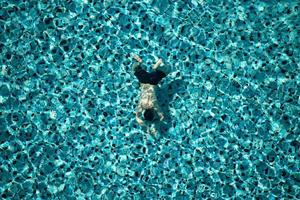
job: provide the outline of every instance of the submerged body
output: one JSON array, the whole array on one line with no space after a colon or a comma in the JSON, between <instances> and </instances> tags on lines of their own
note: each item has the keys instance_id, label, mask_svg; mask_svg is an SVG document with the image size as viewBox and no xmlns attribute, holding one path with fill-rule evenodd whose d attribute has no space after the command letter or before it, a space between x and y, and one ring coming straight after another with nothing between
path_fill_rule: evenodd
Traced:
<instances>
[{"instance_id":1,"label":"submerged body","mask_svg":"<svg viewBox=\"0 0 300 200\"><path fill-rule=\"evenodd\" d=\"M157 103L157 99L155 91L155 85L145 84L142 83L141 86L141 91L140 104L143 108L147 109L148 108L153 108L155 103L156 101Z\"/></svg>"},{"instance_id":2,"label":"submerged body","mask_svg":"<svg viewBox=\"0 0 300 200\"><path fill-rule=\"evenodd\" d=\"M157 119L162 120L164 118L157 101L157 97L155 91L155 85L141 83L141 93L136 114L136 118L137 122L141 125L146 125L147 121L151 121L150 120L144 120L142 119L142 115L145 110L151 110L155 111L157 115L154 116L151 122Z\"/></svg>"},{"instance_id":3,"label":"submerged body","mask_svg":"<svg viewBox=\"0 0 300 200\"><path fill-rule=\"evenodd\" d=\"M138 56L135 56L136 62L133 67L135 76L137 77L140 83L141 91L140 98L137 109L136 114L136 119L139 124L146 127L149 131L149 127L156 121L162 121L164 118L163 114L159 106L157 101L156 90L157 85L161 79L165 77L166 73L161 70L156 69L163 62L160 58L152 68L156 71L149 73L142 69L140 65L141 65L142 61ZM156 130L152 130L151 133L154 134L156 133Z\"/></svg>"}]
</instances>

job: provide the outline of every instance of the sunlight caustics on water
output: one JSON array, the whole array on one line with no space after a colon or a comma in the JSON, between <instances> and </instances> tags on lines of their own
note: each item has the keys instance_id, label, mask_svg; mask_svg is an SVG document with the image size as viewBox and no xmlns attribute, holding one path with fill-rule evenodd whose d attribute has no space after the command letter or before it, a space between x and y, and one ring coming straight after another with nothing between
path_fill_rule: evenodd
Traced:
<instances>
[{"instance_id":1,"label":"sunlight caustics on water","mask_svg":"<svg viewBox=\"0 0 300 200\"><path fill-rule=\"evenodd\" d=\"M270 1L196 0L187 1L162 0L128 1L90 0L8 1L0 0L0 193L1 199L176 199L300 199L299 76L299 30L299 1ZM157 91L158 100L165 115L165 121L161 124L158 136L153 137L142 130L135 120L135 113L140 91L138 82L132 71L134 53L143 58L143 67L149 71L158 58L162 58L165 65L173 69L161 83Z\"/></svg>"}]
</instances>

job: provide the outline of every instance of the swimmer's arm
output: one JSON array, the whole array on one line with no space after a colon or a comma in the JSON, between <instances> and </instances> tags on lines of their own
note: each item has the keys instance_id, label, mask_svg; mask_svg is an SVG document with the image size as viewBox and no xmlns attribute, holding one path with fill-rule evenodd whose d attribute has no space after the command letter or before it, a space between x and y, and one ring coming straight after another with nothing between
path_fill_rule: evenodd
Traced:
<instances>
[{"instance_id":1,"label":"swimmer's arm","mask_svg":"<svg viewBox=\"0 0 300 200\"><path fill-rule=\"evenodd\" d=\"M157 131L155 127L153 126L149 127L147 127L147 133L148 133L152 134L155 138L157 134Z\"/></svg>"},{"instance_id":2,"label":"swimmer's arm","mask_svg":"<svg viewBox=\"0 0 300 200\"><path fill-rule=\"evenodd\" d=\"M164 118L164 115L162 111L161 110L160 106L158 105L157 101L155 101L154 108L156 111L159 117L159 118L161 122Z\"/></svg>"},{"instance_id":3,"label":"swimmer's arm","mask_svg":"<svg viewBox=\"0 0 300 200\"><path fill-rule=\"evenodd\" d=\"M141 118L142 114L142 110L141 106L138 106L136 113L136 121L142 126L146 125L145 124L143 120Z\"/></svg>"},{"instance_id":4,"label":"swimmer's arm","mask_svg":"<svg viewBox=\"0 0 300 200\"><path fill-rule=\"evenodd\" d=\"M137 115L136 116L136 121L142 126L146 125L145 124L141 118Z\"/></svg>"},{"instance_id":5,"label":"swimmer's arm","mask_svg":"<svg viewBox=\"0 0 300 200\"><path fill-rule=\"evenodd\" d=\"M162 120L163 122L164 116L163 112L159 111L157 111L158 114L161 122Z\"/></svg>"}]
</instances>

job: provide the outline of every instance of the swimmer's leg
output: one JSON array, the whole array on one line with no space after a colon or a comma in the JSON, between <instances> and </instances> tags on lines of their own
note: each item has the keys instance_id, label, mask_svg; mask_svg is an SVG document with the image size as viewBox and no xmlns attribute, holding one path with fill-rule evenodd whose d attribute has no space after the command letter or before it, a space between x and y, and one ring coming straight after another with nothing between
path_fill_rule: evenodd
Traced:
<instances>
[{"instance_id":1,"label":"swimmer's leg","mask_svg":"<svg viewBox=\"0 0 300 200\"><path fill-rule=\"evenodd\" d=\"M142 60L138 55L134 55L133 57L137 62L142 63Z\"/></svg>"},{"instance_id":2,"label":"swimmer's leg","mask_svg":"<svg viewBox=\"0 0 300 200\"><path fill-rule=\"evenodd\" d=\"M152 67L153 70L156 70L162 63L162 59L158 59L158 60Z\"/></svg>"},{"instance_id":3,"label":"swimmer's leg","mask_svg":"<svg viewBox=\"0 0 300 200\"><path fill-rule=\"evenodd\" d=\"M133 67L133 71L134 73L140 68L142 67L140 66L142 62L142 60L138 55L134 55L134 57L133 57L136 61L133 66L132 69Z\"/></svg>"},{"instance_id":4,"label":"swimmer's leg","mask_svg":"<svg viewBox=\"0 0 300 200\"><path fill-rule=\"evenodd\" d=\"M153 70L162 72L166 75L170 73L171 69L170 66L166 65L162 62L162 59L160 59L155 63L157 64L154 64L152 68L153 68ZM160 73L161 75L160 76L163 74L161 73Z\"/></svg>"}]
</instances>

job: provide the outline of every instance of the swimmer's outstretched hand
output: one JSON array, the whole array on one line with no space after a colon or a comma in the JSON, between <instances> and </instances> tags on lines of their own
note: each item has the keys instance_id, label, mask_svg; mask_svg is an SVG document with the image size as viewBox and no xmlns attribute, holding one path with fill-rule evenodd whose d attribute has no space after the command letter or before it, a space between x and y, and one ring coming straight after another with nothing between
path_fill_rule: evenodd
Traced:
<instances>
[{"instance_id":1,"label":"swimmer's outstretched hand","mask_svg":"<svg viewBox=\"0 0 300 200\"><path fill-rule=\"evenodd\" d=\"M142 60L138 55L134 55L133 57L137 62L141 63L142 61Z\"/></svg>"},{"instance_id":2,"label":"swimmer's outstretched hand","mask_svg":"<svg viewBox=\"0 0 300 200\"><path fill-rule=\"evenodd\" d=\"M151 133L150 134L155 137L157 136L157 132L156 128L152 125L151 127L147 127L147 133Z\"/></svg>"},{"instance_id":3,"label":"swimmer's outstretched hand","mask_svg":"<svg viewBox=\"0 0 300 200\"><path fill-rule=\"evenodd\" d=\"M144 126L145 126L145 124L143 120L137 116L136 117L136 121L137 121L139 125Z\"/></svg>"}]
</instances>

